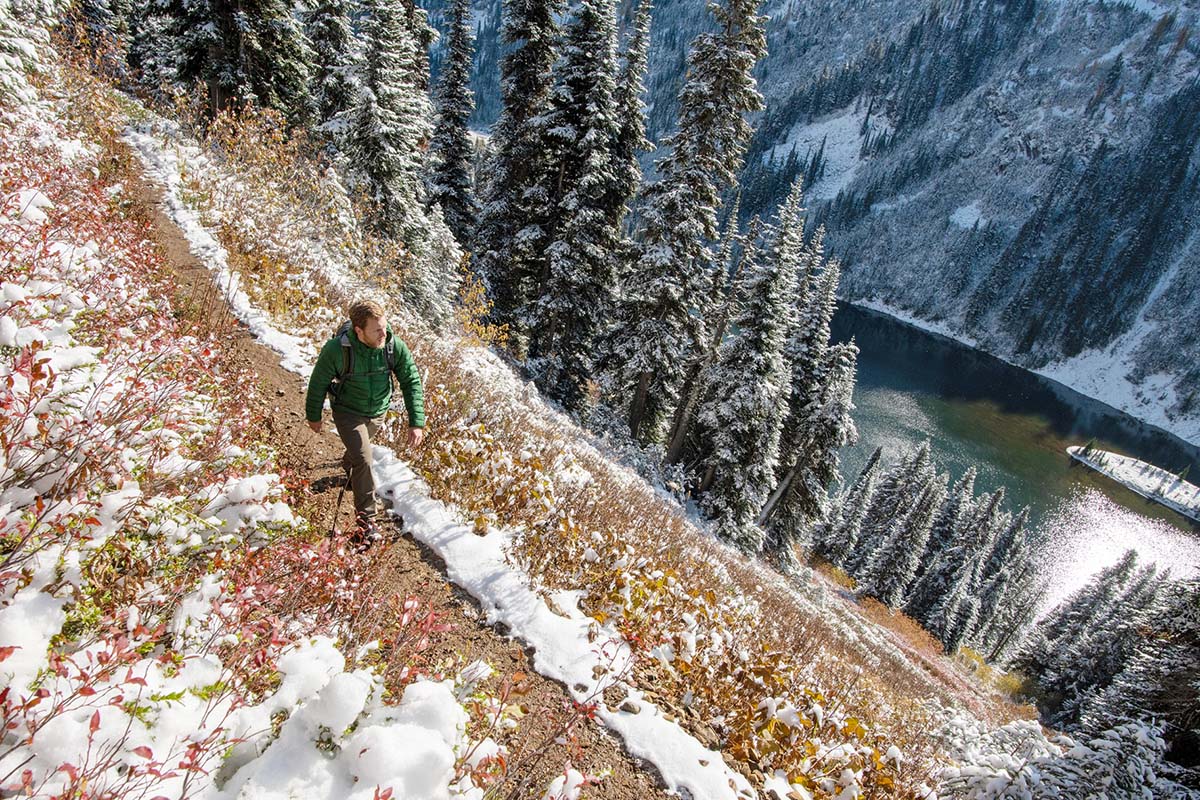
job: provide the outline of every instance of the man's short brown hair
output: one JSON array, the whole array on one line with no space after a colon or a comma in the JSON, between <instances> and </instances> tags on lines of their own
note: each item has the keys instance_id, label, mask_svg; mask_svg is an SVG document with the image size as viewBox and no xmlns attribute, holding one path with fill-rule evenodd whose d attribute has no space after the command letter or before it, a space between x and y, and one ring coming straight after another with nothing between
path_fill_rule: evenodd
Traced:
<instances>
[{"instance_id":1,"label":"man's short brown hair","mask_svg":"<svg viewBox=\"0 0 1200 800\"><path fill-rule=\"evenodd\" d=\"M349 319L355 328L364 329L371 318L383 319L387 314L381 304L373 300L359 300L351 305L348 310Z\"/></svg>"}]
</instances>

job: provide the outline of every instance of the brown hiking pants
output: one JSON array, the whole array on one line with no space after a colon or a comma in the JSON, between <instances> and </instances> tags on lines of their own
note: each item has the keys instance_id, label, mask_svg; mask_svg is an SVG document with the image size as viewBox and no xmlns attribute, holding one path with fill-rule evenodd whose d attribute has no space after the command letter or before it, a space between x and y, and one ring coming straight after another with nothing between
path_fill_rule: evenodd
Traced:
<instances>
[{"instance_id":1,"label":"brown hiking pants","mask_svg":"<svg viewBox=\"0 0 1200 800\"><path fill-rule=\"evenodd\" d=\"M360 520L370 521L374 519L377 509L374 478L371 468L371 438L378 434L379 424L377 419L342 411L334 411L332 415L335 427L346 449L342 462L343 468L348 474L353 492L356 517Z\"/></svg>"}]
</instances>

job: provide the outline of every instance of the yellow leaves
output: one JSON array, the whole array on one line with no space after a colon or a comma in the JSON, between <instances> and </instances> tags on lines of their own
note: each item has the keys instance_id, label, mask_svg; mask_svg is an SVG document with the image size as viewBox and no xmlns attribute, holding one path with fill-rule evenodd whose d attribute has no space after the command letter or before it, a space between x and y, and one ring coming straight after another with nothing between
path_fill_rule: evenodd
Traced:
<instances>
[{"instance_id":1,"label":"yellow leaves","mask_svg":"<svg viewBox=\"0 0 1200 800\"><path fill-rule=\"evenodd\" d=\"M866 730L861 724L858 719L851 717L844 722L842 728L843 735L856 737L859 741L864 741L868 735Z\"/></svg>"}]
</instances>

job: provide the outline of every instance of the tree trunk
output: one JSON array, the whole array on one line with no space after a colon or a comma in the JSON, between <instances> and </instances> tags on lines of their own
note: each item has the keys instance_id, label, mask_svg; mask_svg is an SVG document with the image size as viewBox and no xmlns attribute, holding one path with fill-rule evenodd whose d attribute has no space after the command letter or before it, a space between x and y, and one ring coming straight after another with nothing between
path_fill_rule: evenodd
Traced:
<instances>
[{"instance_id":1,"label":"tree trunk","mask_svg":"<svg viewBox=\"0 0 1200 800\"><path fill-rule=\"evenodd\" d=\"M687 435L699 397L701 385L700 377L703 367L709 362L705 360L694 366L685 383L685 397L678 407L673 424L665 459L666 463L671 464L677 463L682 459Z\"/></svg>"},{"instance_id":2,"label":"tree trunk","mask_svg":"<svg viewBox=\"0 0 1200 800\"><path fill-rule=\"evenodd\" d=\"M631 434L635 440L640 440L641 427L644 421L651 373L647 372L642 372L639 377L639 381L630 405L629 418L629 426Z\"/></svg>"},{"instance_id":3,"label":"tree trunk","mask_svg":"<svg viewBox=\"0 0 1200 800\"><path fill-rule=\"evenodd\" d=\"M775 512L783 498L790 489L798 470L798 465L794 465L779 482L776 488L765 504L759 516L757 523L760 527L765 527L769 519Z\"/></svg>"}]
</instances>

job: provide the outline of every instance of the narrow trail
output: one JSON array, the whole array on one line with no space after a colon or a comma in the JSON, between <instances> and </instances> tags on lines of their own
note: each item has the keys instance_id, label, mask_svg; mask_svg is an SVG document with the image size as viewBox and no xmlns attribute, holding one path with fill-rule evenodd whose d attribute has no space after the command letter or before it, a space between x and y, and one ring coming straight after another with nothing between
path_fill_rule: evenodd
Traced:
<instances>
[{"instance_id":1,"label":"narrow trail","mask_svg":"<svg viewBox=\"0 0 1200 800\"><path fill-rule=\"evenodd\" d=\"M514 764L523 771L517 778L532 778L524 797L540 798L551 780L562 771L568 759L573 767L588 774L609 773L598 785L586 788L584 797L629 800L668 797L651 765L626 753L620 741L595 721L585 720L575 730L576 747L556 746L542 759L533 749L553 735L572 702L562 686L534 672L530 653L518 642L485 624L475 599L446 580L442 560L424 546L399 531L391 519L380 518L386 540L373 546L386 549L379 559L383 569L375 584L378 591L416 596L433 609L441 623L450 626L425 654L427 665L449 665L458 657L458 668L478 659L490 663L496 672L489 684L521 673L523 693L514 699L529 711L522 719L518 743L509 755L510 775ZM281 368L277 354L261 344L234 318L207 268L192 254L184 234L161 209L161 191L144 180L131 190L136 212L148 221L174 272L181 296L207 310L209 322L228 334L226 348L234 363L251 371L260 382L255 411L270 434L282 467L307 476L310 483L296 510L318 530L328 532L344 474L340 468L341 445L328 418L321 434L313 434L304 423L304 388L295 375ZM343 530L353 523L353 503L347 490L336 521Z\"/></svg>"}]
</instances>

